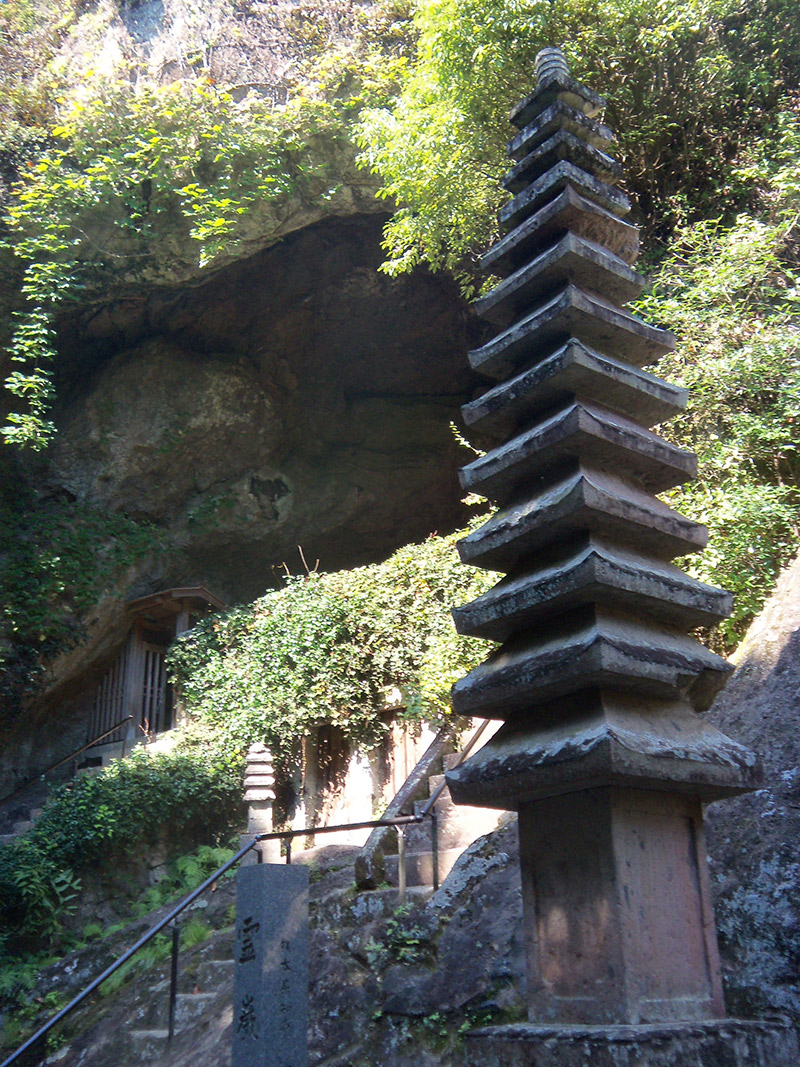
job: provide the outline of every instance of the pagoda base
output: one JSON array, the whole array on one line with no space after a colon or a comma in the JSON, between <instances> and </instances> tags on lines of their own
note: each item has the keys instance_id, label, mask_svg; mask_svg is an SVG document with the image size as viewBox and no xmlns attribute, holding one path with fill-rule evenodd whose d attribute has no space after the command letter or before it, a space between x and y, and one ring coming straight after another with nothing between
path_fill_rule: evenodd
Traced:
<instances>
[{"instance_id":1,"label":"pagoda base","mask_svg":"<svg viewBox=\"0 0 800 1067\"><path fill-rule=\"evenodd\" d=\"M788 1020L721 1020L691 1024L635 1026L541 1026L533 1023L486 1028L466 1034L465 1067L588 1067L689 1067L796 1067L800 1060L796 1032Z\"/></svg>"}]
</instances>

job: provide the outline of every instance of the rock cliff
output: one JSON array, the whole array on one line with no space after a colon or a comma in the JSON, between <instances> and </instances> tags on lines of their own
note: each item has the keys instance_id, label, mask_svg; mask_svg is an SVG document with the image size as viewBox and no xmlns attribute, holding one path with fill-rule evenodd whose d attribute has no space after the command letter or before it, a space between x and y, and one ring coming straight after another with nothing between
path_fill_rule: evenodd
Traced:
<instances>
[{"instance_id":1,"label":"rock cliff","mask_svg":"<svg viewBox=\"0 0 800 1067\"><path fill-rule=\"evenodd\" d=\"M80 263L86 284L78 300L66 305L57 323L55 441L44 453L15 460L5 480L36 506L55 501L127 518L152 530L153 548L121 568L77 615L78 646L45 657L44 681L28 709L30 724L59 713L65 720L117 651L127 626L125 600L175 585L205 585L228 603L256 597L278 583L282 566L301 571L300 545L310 565L327 570L378 560L403 543L456 527L466 517L454 471L465 460L450 426L474 387L463 356L478 331L453 280L424 272L393 279L379 272L385 207L373 196L374 179L355 165L355 148L346 137L322 134L312 146L314 175L293 194L248 210L232 248L203 270L185 220L159 213L147 256L127 245L126 229L100 211L81 219ZM211 3L199 9L180 0L161 0L122 6L100 0L56 36L48 69L77 96L100 76L134 79L155 87L199 76L239 97L283 101L297 84L309 55L351 48L373 4ZM6 308L22 305L14 292L17 267L4 261Z\"/></svg>"},{"instance_id":2,"label":"rock cliff","mask_svg":"<svg viewBox=\"0 0 800 1067\"><path fill-rule=\"evenodd\" d=\"M56 440L42 458L24 460L23 470L38 499L67 499L153 525L159 547L128 568L87 616L88 635L78 648L52 662L38 707L50 714L94 678L125 633L124 601L175 585L205 585L228 603L251 599L278 585L283 564L300 571L299 545L310 564L328 570L376 560L404 543L455 527L465 517L455 472L463 457L450 425L473 387L462 356L475 332L454 283L425 273L391 279L379 273L382 215L359 215L317 223L254 256L225 268L200 285L129 291L125 297L75 310L60 325Z\"/></svg>"},{"instance_id":3,"label":"rock cliff","mask_svg":"<svg viewBox=\"0 0 800 1067\"><path fill-rule=\"evenodd\" d=\"M800 869L800 741L798 737L798 695L800 691L800 556L782 573L775 591L734 656L736 671L708 714L715 725L757 752L764 764L765 787L758 792L710 806L707 818L707 833L723 963L727 969L726 990L731 1013L749 1014L779 1010L798 1016L800 1006L797 978L800 961L800 912L796 890Z\"/></svg>"}]
</instances>

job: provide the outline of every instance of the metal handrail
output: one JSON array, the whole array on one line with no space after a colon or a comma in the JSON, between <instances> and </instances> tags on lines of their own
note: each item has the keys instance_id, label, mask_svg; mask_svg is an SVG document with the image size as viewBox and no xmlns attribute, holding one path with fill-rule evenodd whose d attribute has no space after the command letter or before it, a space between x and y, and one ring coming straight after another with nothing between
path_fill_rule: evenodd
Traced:
<instances>
[{"instance_id":1,"label":"metal handrail","mask_svg":"<svg viewBox=\"0 0 800 1067\"><path fill-rule=\"evenodd\" d=\"M291 842L294 838L359 829L373 829L390 826L399 827L401 834L401 850L404 857L404 833L407 826L421 823L427 818L431 819L433 867L433 888L438 890L438 821L434 806L446 785L444 780L436 789L419 814L402 815L321 827L309 827L293 830L280 830L258 834L212 874L148 931L0 1065L0 1067L11 1067L23 1053L30 1049L96 990L102 983L135 955L159 933L175 921L182 912L262 841L286 840L286 862L291 863ZM177 981L177 926L173 925L169 1017L169 1038L172 1039ZM457 759L455 766L459 766L471 751L489 724L489 720L484 720L469 740ZM402 903L405 899L405 869L401 861L399 875L399 894ZM84 747L89 747L104 735ZM120 724L106 732L113 732Z\"/></svg>"},{"instance_id":2,"label":"metal handrail","mask_svg":"<svg viewBox=\"0 0 800 1067\"><path fill-rule=\"evenodd\" d=\"M0 798L0 804L14 799L35 783L42 780L53 771L74 759L83 752L92 747L99 741L108 736L134 717L130 714L120 720L111 727L65 757L49 767L39 775L35 775L5 797Z\"/></svg>"},{"instance_id":3,"label":"metal handrail","mask_svg":"<svg viewBox=\"0 0 800 1067\"><path fill-rule=\"evenodd\" d=\"M283 830L259 834L212 874L196 889L186 897L88 985L9 1057L0 1066L9 1067L43 1038L61 1021L74 1010L108 978L135 955L161 931L175 921L184 910L262 841L308 836L352 829L362 829L393 825L400 826L421 822L424 815L396 816L386 820L374 820L323 827L307 827L296 830ZM170 1014L174 1017L175 971L177 964L177 953L173 947ZM287 849L287 863L292 853Z\"/></svg>"},{"instance_id":4,"label":"metal handrail","mask_svg":"<svg viewBox=\"0 0 800 1067\"><path fill-rule=\"evenodd\" d=\"M484 719L459 754L455 762L454 767L460 766L472 750L477 742L488 727L490 720ZM436 788L424 806L420 814L423 817L431 815L437 801L448 784L444 779Z\"/></svg>"}]
</instances>

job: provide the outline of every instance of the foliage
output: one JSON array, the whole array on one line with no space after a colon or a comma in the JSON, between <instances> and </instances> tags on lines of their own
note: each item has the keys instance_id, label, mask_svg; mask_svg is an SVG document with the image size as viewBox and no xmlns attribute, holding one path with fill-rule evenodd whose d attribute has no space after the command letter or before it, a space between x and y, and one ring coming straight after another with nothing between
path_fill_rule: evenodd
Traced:
<instances>
[{"instance_id":1,"label":"foliage","mask_svg":"<svg viewBox=\"0 0 800 1067\"><path fill-rule=\"evenodd\" d=\"M151 240L160 227L169 228L170 215L178 209L186 221L188 236L197 242L201 266L212 261L232 240L238 221L258 201L275 200L290 193L311 169L297 149L313 134L319 116L304 124L285 123L266 103L237 108L230 97L199 81L136 93L123 82L105 87L86 103L77 102L53 132L62 144L46 151L29 170L8 213L15 254L26 264L22 290L28 306L18 314L9 356L16 365L5 386L25 403L22 411L11 412L4 434L10 443L43 448L53 433L53 425L44 417L52 398L48 367L55 355L53 322L56 314L86 281L79 263L90 257L87 217L93 211L113 212L116 241L92 268L96 270L111 257L144 262L152 255Z\"/></svg>"},{"instance_id":2,"label":"foliage","mask_svg":"<svg viewBox=\"0 0 800 1067\"><path fill-rule=\"evenodd\" d=\"M7 478L0 490L0 628L7 642L0 646L2 714L9 718L24 693L32 691L45 660L77 643L84 634L76 618L96 601L128 565L160 547L161 535L151 525L73 501L36 499L21 490L17 479Z\"/></svg>"},{"instance_id":3,"label":"foliage","mask_svg":"<svg viewBox=\"0 0 800 1067\"><path fill-rule=\"evenodd\" d=\"M449 691L453 682L484 653L484 643L457 636L448 608L475 597L491 583L489 576L458 564L453 537L430 539L421 545L402 548L385 563L332 574L289 578L285 589L227 613L205 620L174 644L168 656L169 669L180 688L189 714L210 725L228 748L241 749L256 740L266 740L278 758L288 756L299 740L325 721L341 728L346 737L367 746L375 743L383 728L381 718L393 689L400 690L402 707L409 718L437 719L449 714Z\"/></svg>"},{"instance_id":4,"label":"foliage","mask_svg":"<svg viewBox=\"0 0 800 1067\"><path fill-rule=\"evenodd\" d=\"M0 116L3 126L18 124L29 126L45 123L51 119L54 99L54 80L47 67L64 35L75 17L75 5L71 2L64 3L59 0L5 0L0 7Z\"/></svg>"},{"instance_id":5,"label":"foliage","mask_svg":"<svg viewBox=\"0 0 800 1067\"><path fill-rule=\"evenodd\" d=\"M156 274L159 257L174 255L174 248L194 241L200 267L206 267L232 252L247 235L247 216L289 198L325 203L334 194L337 179L328 162L359 108L385 99L405 61L386 12L366 22L357 47L308 56L288 101L280 106L251 94L238 102L202 73L165 87L90 76L80 92L60 101L59 121L48 130L51 142L27 168L7 212L8 246L25 266L21 292L26 305L17 312L9 354L14 367L5 386L20 402L2 431L8 443L41 451L55 432L47 413L53 400L54 321L58 315L86 286L106 284L121 262L132 272ZM105 235L100 244L92 235L97 220L103 220Z\"/></svg>"},{"instance_id":6,"label":"foliage","mask_svg":"<svg viewBox=\"0 0 800 1067\"><path fill-rule=\"evenodd\" d=\"M796 429L800 421L799 234L796 221L800 210L800 116L789 112L780 115L769 157L752 159L740 172L760 193L763 205L760 218L742 214L730 226L711 219L679 231L669 257L655 277L654 289L639 307L648 317L667 324L678 334L679 349L660 363L659 372L690 388L690 406L686 415L666 429L680 446L698 451L699 480L671 494L671 504L710 526L710 547L701 555L683 562L697 576L733 590L736 600L733 616L720 627L725 646L734 645L758 610L781 567L795 554L800 536L800 459Z\"/></svg>"},{"instance_id":7,"label":"foliage","mask_svg":"<svg viewBox=\"0 0 800 1067\"><path fill-rule=\"evenodd\" d=\"M217 838L226 837L241 815L241 767L201 751L150 754L146 749L136 749L128 759L117 761L96 776L79 778L55 790L31 832L0 848L0 921L33 944L57 941L66 920L80 899L81 875L90 870L96 875L113 871L122 856L135 851L137 845L152 845L164 835L173 843L204 838L208 845L174 863L156 900L147 899L148 910L181 890L189 891L231 855L210 845Z\"/></svg>"},{"instance_id":8,"label":"foliage","mask_svg":"<svg viewBox=\"0 0 800 1067\"><path fill-rule=\"evenodd\" d=\"M4 928L4 944L0 944L0 1014L8 1014L14 1025L5 1025L0 1033L0 1047L15 1047L35 1028L43 1010L51 1009L50 1014L62 1006L69 994L56 990L32 997L43 969L63 958L62 954L79 950L89 942L118 934L126 928L125 922L114 924L87 923L79 936L64 936L63 923L76 908L53 908L51 925L36 928L39 942L48 941L60 952L58 956L24 951L32 942L30 938L20 939L20 930L12 925ZM194 851L173 857L168 863L166 873L157 884L148 888L132 903L131 915L143 917L164 905L190 893L233 855L232 850L211 845L202 845ZM165 933L158 935L101 986L101 996L113 994L130 979L164 960L170 953L171 937ZM179 924L181 952L201 943L210 936L212 929L206 920L196 914L187 920L185 912ZM35 877L38 871L29 865L16 868L20 881ZM63 871L57 876L63 879L74 878L71 872ZM0 871L4 862L0 851Z\"/></svg>"},{"instance_id":9,"label":"foliage","mask_svg":"<svg viewBox=\"0 0 800 1067\"><path fill-rule=\"evenodd\" d=\"M732 182L731 163L743 138L759 133L782 92L796 89L800 80L800 27L790 0L607 0L601 5L575 0L420 0L413 21L419 36L416 62L409 65L399 98L387 107L366 112L359 134L363 162L381 176L384 194L400 205L386 230L389 272L405 271L420 263L468 270L472 253L485 247L494 232L494 214L502 199L497 180L509 164L503 150L510 131L507 116L512 106L533 88L532 58L541 47L552 43L564 48L575 76L608 97L607 120L617 129L626 177L642 213L662 233L688 212L693 218L715 209L729 211L736 198L746 199L747 188Z\"/></svg>"},{"instance_id":10,"label":"foliage","mask_svg":"<svg viewBox=\"0 0 800 1067\"><path fill-rule=\"evenodd\" d=\"M795 108L780 94L799 85L798 59L772 47L775 37L796 40L800 27L783 0L758 4L729 0L611 0L599 9L577 0L556 4L534 0L421 0L414 21L419 37L417 56L392 107L366 112L359 133L363 162L382 176L383 194L400 204L384 233L390 274L427 264L460 272L467 293L476 285L471 256L495 236L494 214L505 197L497 180L506 167L507 112L533 85L532 56L546 43L563 45L575 75L608 96L607 119L620 133L619 153L635 201L654 235L673 236L660 254L655 290L640 306L645 315L676 331L684 346L661 366L664 375L689 385L693 403L687 416L665 432L700 456L700 482L672 495L677 507L711 528L711 549L686 564L695 575L734 590L735 612L716 638L723 651L734 645L764 600L778 571L796 549L800 527L796 425L798 397L797 280L798 139Z\"/></svg>"},{"instance_id":11,"label":"foliage","mask_svg":"<svg viewBox=\"0 0 800 1067\"><path fill-rule=\"evenodd\" d=\"M115 993L134 977L148 970L156 964L168 959L171 949L171 939L166 933L159 933L135 955L105 980L100 988L101 996L109 996Z\"/></svg>"},{"instance_id":12,"label":"foliage","mask_svg":"<svg viewBox=\"0 0 800 1067\"><path fill-rule=\"evenodd\" d=\"M381 971L392 962L408 965L433 963L436 956L436 944L433 938L435 927L418 909L409 904L398 906L382 928L379 939L370 938L365 945L366 958L371 968Z\"/></svg>"},{"instance_id":13,"label":"foliage","mask_svg":"<svg viewBox=\"0 0 800 1067\"><path fill-rule=\"evenodd\" d=\"M177 856L169 862L166 874L154 885L150 887L141 894L134 907L135 914L143 916L147 915L172 899L188 894L198 887L215 871L230 859L233 853L230 849L211 845L202 845L195 851ZM188 927L183 929L183 936L193 938L197 933L186 934Z\"/></svg>"}]
</instances>

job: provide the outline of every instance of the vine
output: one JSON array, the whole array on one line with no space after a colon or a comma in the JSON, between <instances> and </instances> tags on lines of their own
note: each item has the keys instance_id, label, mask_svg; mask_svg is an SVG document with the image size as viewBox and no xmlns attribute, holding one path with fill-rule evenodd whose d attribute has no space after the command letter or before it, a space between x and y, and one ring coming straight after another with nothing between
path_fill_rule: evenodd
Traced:
<instances>
[{"instance_id":1,"label":"vine","mask_svg":"<svg viewBox=\"0 0 800 1067\"><path fill-rule=\"evenodd\" d=\"M5 219L8 229L4 244L24 265L22 309L16 312L9 354L13 367L5 385L18 402L1 433L9 444L41 451L55 433L49 414L53 399L54 324L65 304L101 283L107 288L121 262L144 279L159 276L159 257L175 256L175 249L193 243L199 268L207 268L233 253L248 234L248 216L293 198L323 203L335 194L338 177L329 160L332 145L347 143L353 118L363 106L387 99L406 60L389 28L400 15L390 5L365 21L355 46L307 58L288 102L280 105L251 93L239 102L201 73L165 87L135 86L124 80L104 80L91 73L77 98L62 102L60 120L48 129L49 143L27 167L15 188Z\"/></svg>"},{"instance_id":2,"label":"vine","mask_svg":"<svg viewBox=\"0 0 800 1067\"><path fill-rule=\"evenodd\" d=\"M475 598L493 582L488 573L464 567L458 560L454 535L398 550L387 562L348 571L287 579L287 588L202 622L172 646L167 662L190 716L211 729L225 749L237 752L256 740L266 740L278 759L289 757L300 740L322 723L332 723L357 744L369 749L383 735L386 706L396 702L398 713L411 720L437 721L451 714L450 691L453 682L485 655L486 643L456 635L449 606Z\"/></svg>"}]
</instances>

